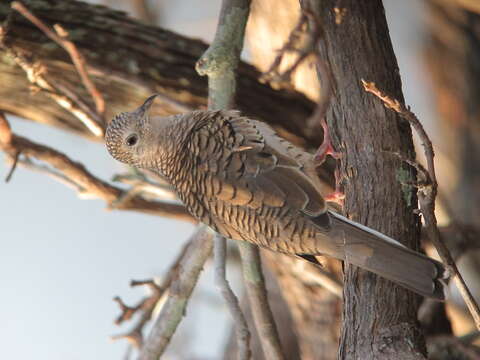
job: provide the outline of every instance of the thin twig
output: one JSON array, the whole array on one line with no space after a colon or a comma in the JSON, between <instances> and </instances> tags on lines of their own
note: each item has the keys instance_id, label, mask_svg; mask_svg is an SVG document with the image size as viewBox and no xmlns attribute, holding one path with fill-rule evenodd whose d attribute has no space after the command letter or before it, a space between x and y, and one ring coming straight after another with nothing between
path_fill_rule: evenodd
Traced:
<instances>
[{"instance_id":1,"label":"thin twig","mask_svg":"<svg viewBox=\"0 0 480 360\"><path fill-rule=\"evenodd\" d=\"M239 241L238 245L242 261L242 265L243 275L246 286L247 293L252 310L253 316L258 334L260 338L263 351L265 358L271 360L281 360L285 359L282 349L278 332L272 311L269 305L266 285L261 266L261 260L258 246L252 246L248 243Z\"/></svg>"},{"instance_id":2,"label":"thin twig","mask_svg":"<svg viewBox=\"0 0 480 360\"><path fill-rule=\"evenodd\" d=\"M9 125L4 115L0 111L0 149L12 157L17 153L21 153L22 156L34 158L47 164L55 169L71 182L75 184L83 198L87 193L90 198L97 198L102 199L109 204L116 201L126 192L95 177L80 163L72 160L64 154L51 148L31 141L23 137L18 136L12 133ZM182 205L167 203L156 201L148 201L138 196L135 196L121 206L116 208L122 210L131 210L183 220L195 222Z\"/></svg>"},{"instance_id":3,"label":"thin twig","mask_svg":"<svg viewBox=\"0 0 480 360\"><path fill-rule=\"evenodd\" d=\"M215 275L215 284L219 289L229 309L234 321L234 326L236 334L237 344L238 349L237 354L237 359L242 360L251 359L250 340L250 334L245 317L240 307L238 299L232 290L226 277L226 239L218 233L215 238L214 249Z\"/></svg>"},{"instance_id":4,"label":"thin twig","mask_svg":"<svg viewBox=\"0 0 480 360\"><path fill-rule=\"evenodd\" d=\"M75 94L66 84L61 84L58 80L54 83L46 77L47 72L46 67L37 62L32 61L29 57L9 47L4 42L6 29L0 25L0 46L15 62L18 65L26 72L28 80L37 88L41 90L63 108L70 112L82 122L88 130L98 137L102 137L104 133L103 119Z\"/></svg>"},{"instance_id":5,"label":"thin twig","mask_svg":"<svg viewBox=\"0 0 480 360\"><path fill-rule=\"evenodd\" d=\"M91 96L95 103L97 112L102 118L105 111L105 102L103 97L90 78L88 74L86 61L73 42L68 39L68 33L61 25L57 24L54 25L55 32L51 30L48 26L31 12L20 2L16 1L11 3L11 7L19 12L36 26L47 36L67 51L85 87Z\"/></svg>"},{"instance_id":6,"label":"thin twig","mask_svg":"<svg viewBox=\"0 0 480 360\"><path fill-rule=\"evenodd\" d=\"M272 81L287 85L290 81L290 76L309 54L311 54L313 49L311 41L307 41L305 45L302 46L302 38L309 35L307 34L305 29L308 23L308 16L303 12L301 12L299 19L293 30L290 33L289 37L283 46L278 52L278 53L271 65L263 75L261 78L262 81ZM297 58L293 65L282 74L281 75L280 68L284 58L289 53L297 53Z\"/></svg>"},{"instance_id":7,"label":"thin twig","mask_svg":"<svg viewBox=\"0 0 480 360\"><path fill-rule=\"evenodd\" d=\"M418 194L420 206L424 219L426 230L432 242L436 248L443 262L450 270L453 274L453 278L473 318L477 328L480 330L480 309L460 273L450 252L441 239L435 214L435 204L438 188L434 164L434 152L432 143L423 126L413 112L403 104L380 91L373 82L361 81L366 91L373 94L383 101L386 107L391 109L398 113L401 117L410 123L420 137L425 154L427 166L427 185L420 187Z\"/></svg>"},{"instance_id":8,"label":"thin twig","mask_svg":"<svg viewBox=\"0 0 480 360\"><path fill-rule=\"evenodd\" d=\"M262 81L276 82L285 87L291 87L291 76L304 61L311 55L316 53L316 49L323 34L323 30L312 10L309 2L301 2L301 12L297 23L290 33L289 37L281 49L279 50L277 55L267 71L261 77ZM320 113L324 114L319 118L323 118L331 99L331 86L328 72L326 66L321 59L317 56L317 71L321 80L321 96L316 109L325 109ZM290 66L282 73L280 69L285 56L290 53L296 55L296 58ZM310 126L308 120L306 126Z\"/></svg>"},{"instance_id":9,"label":"thin twig","mask_svg":"<svg viewBox=\"0 0 480 360\"><path fill-rule=\"evenodd\" d=\"M154 324L152 329L142 348L138 360L158 360L165 350L185 313L186 306L200 274L206 261L209 257L213 247L213 240L214 232L202 224L196 231L191 238L191 245L188 246L185 255L180 263L174 279L171 284L167 300Z\"/></svg>"},{"instance_id":10,"label":"thin twig","mask_svg":"<svg viewBox=\"0 0 480 360\"><path fill-rule=\"evenodd\" d=\"M320 94L315 111L306 122L307 128L313 129L321 125L324 130L324 137L328 137L328 129L325 118L333 95L333 89L331 75L327 65L319 55L317 50L323 37L324 31L318 19L315 15L309 0L301 3L301 11L299 19L295 27L291 32L287 41L281 49L269 68L262 77L262 81L276 81L281 83L285 86L291 82L291 76L295 70L299 67L308 56L315 55L316 61L316 68L321 88ZM287 53L295 53L297 57L293 64L281 74L280 67L283 60Z\"/></svg>"},{"instance_id":11,"label":"thin twig","mask_svg":"<svg viewBox=\"0 0 480 360\"><path fill-rule=\"evenodd\" d=\"M46 175L69 188L77 192L80 199L90 199L96 197L90 197L87 191L74 181L63 175L63 174L48 166L36 163L29 158L24 157L18 160L18 166L31 170L31 171Z\"/></svg>"},{"instance_id":12,"label":"thin twig","mask_svg":"<svg viewBox=\"0 0 480 360\"><path fill-rule=\"evenodd\" d=\"M127 348L125 352L125 356L124 354L123 360L130 360L131 358L131 357L133 350L133 346L129 344L127 347Z\"/></svg>"},{"instance_id":13,"label":"thin twig","mask_svg":"<svg viewBox=\"0 0 480 360\"><path fill-rule=\"evenodd\" d=\"M132 319L133 316L140 313L140 315L137 319L135 324L130 331L124 334L112 336L111 340L125 339L129 341L135 348L140 349L144 342L143 332L146 325L151 319L154 312L157 306L165 297L178 271L179 267L185 256L188 248L191 244L190 240L182 248L174 262L169 268L166 275L162 280L160 284L156 284L153 280L147 280L141 281L131 280L130 287L143 286L147 286L150 290L150 294L139 302L134 306L127 306L118 296L113 299L119 306L121 310L119 317L115 320L115 324L120 325L124 322Z\"/></svg>"},{"instance_id":14,"label":"thin twig","mask_svg":"<svg viewBox=\"0 0 480 360\"><path fill-rule=\"evenodd\" d=\"M11 179L15 170L17 167L19 159L20 153L19 151L18 151L14 153L12 157L12 164L9 172L5 178L5 182L8 183Z\"/></svg>"},{"instance_id":15,"label":"thin twig","mask_svg":"<svg viewBox=\"0 0 480 360\"><path fill-rule=\"evenodd\" d=\"M117 303L121 310L121 313L115 321L115 325L119 325L126 321L131 320L134 315L140 313L140 315L135 326L128 332L129 333L111 336L111 340L115 340L124 339L128 340L131 345L138 349L143 345L143 330L146 324L150 321L153 312L157 304L163 297L170 284L168 281L158 285L152 280L147 280L141 281L131 280L130 287L145 286L150 290L150 295L141 300L138 304L132 307L126 305L120 297L116 296L113 300Z\"/></svg>"},{"instance_id":16,"label":"thin twig","mask_svg":"<svg viewBox=\"0 0 480 360\"><path fill-rule=\"evenodd\" d=\"M145 195L152 195L157 198L168 200L176 200L178 199L174 191L171 186L157 183L151 180L144 176L140 177L140 176L128 174L121 174L115 175L112 179L112 181L130 185L135 192Z\"/></svg>"}]
</instances>

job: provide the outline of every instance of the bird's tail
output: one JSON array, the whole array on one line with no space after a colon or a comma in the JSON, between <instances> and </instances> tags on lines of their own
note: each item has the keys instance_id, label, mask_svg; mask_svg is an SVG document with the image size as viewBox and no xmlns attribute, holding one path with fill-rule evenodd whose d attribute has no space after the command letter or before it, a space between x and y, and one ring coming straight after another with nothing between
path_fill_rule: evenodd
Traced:
<instances>
[{"instance_id":1,"label":"bird's tail","mask_svg":"<svg viewBox=\"0 0 480 360\"><path fill-rule=\"evenodd\" d=\"M354 265L358 266L399 284L421 295L445 301L445 280L449 275L443 264L408 248L396 241L379 232L357 223L333 212L329 211L332 229L328 235L338 241L343 240L344 260Z\"/></svg>"}]
</instances>

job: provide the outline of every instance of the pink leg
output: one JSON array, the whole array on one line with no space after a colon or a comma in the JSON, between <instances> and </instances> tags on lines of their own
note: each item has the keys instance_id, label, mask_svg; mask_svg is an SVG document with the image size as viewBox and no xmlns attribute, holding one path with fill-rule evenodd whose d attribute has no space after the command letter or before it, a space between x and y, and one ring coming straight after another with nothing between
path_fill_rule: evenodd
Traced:
<instances>
[{"instance_id":1,"label":"pink leg","mask_svg":"<svg viewBox=\"0 0 480 360\"><path fill-rule=\"evenodd\" d=\"M345 194L339 190L340 186L341 179L340 172L338 168L336 168L334 173L335 177L335 191L324 198L326 202L333 202L343 207L344 204Z\"/></svg>"},{"instance_id":2,"label":"pink leg","mask_svg":"<svg viewBox=\"0 0 480 360\"><path fill-rule=\"evenodd\" d=\"M331 139L329 133L328 127L325 119L321 119L321 124L324 134L324 139L322 143L314 156L315 165L319 166L325 161L328 154L337 160L341 158L342 154L335 151L331 143ZM329 202L333 202L338 204L343 207L344 200L345 198L345 194L339 190L340 186L340 173L338 168L336 168L334 173L335 177L335 191L325 197L325 201Z\"/></svg>"},{"instance_id":3,"label":"pink leg","mask_svg":"<svg viewBox=\"0 0 480 360\"><path fill-rule=\"evenodd\" d=\"M320 166L325 160L327 155L331 156L335 159L341 158L342 154L335 151L331 143L331 140L329 134L328 127L326 123L325 119L321 119L321 124L324 134L324 139L322 143L314 156L314 160L317 166Z\"/></svg>"},{"instance_id":4,"label":"pink leg","mask_svg":"<svg viewBox=\"0 0 480 360\"><path fill-rule=\"evenodd\" d=\"M345 195L343 192L338 191L334 191L334 192L326 196L325 197L325 201L328 202L333 202L343 207L344 203Z\"/></svg>"}]
</instances>

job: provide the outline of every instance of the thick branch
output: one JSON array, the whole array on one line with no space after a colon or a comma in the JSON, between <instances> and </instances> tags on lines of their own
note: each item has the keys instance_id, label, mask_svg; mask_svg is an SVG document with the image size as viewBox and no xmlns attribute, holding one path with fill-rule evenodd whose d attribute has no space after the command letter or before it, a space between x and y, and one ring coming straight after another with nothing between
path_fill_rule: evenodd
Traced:
<instances>
[{"instance_id":1,"label":"thick branch","mask_svg":"<svg viewBox=\"0 0 480 360\"><path fill-rule=\"evenodd\" d=\"M105 112L105 102L103 97L90 78L86 66L85 60L73 42L68 40L68 33L61 25L57 24L54 25L55 32L50 29L39 19L33 14L20 2L14 1L11 6L29 20L41 30L52 40L65 49L68 53L85 87L90 94L95 103L97 113L101 115Z\"/></svg>"},{"instance_id":2,"label":"thick branch","mask_svg":"<svg viewBox=\"0 0 480 360\"><path fill-rule=\"evenodd\" d=\"M153 327L144 345L139 356L139 360L156 360L160 358L170 341L184 315L188 301L195 286L205 263L212 251L214 233L205 226L200 226L191 238L191 242L178 268L178 272L170 287L168 298L153 326Z\"/></svg>"},{"instance_id":3,"label":"thick branch","mask_svg":"<svg viewBox=\"0 0 480 360\"><path fill-rule=\"evenodd\" d=\"M208 108L213 110L233 108L236 91L236 73L244 38L245 25L248 18L250 4L250 0L223 0L215 37L212 43L196 64L196 69L199 74L208 76ZM247 360L251 358L250 340L251 336L245 317L239 305L238 299L229 285L226 275L226 239L218 234L214 244L216 283L219 288L234 321L238 349L237 356L238 360Z\"/></svg>"},{"instance_id":4,"label":"thick branch","mask_svg":"<svg viewBox=\"0 0 480 360\"><path fill-rule=\"evenodd\" d=\"M244 40L245 27L250 9L250 0L223 0L219 21L214 41L196 64L197 71L202 75L208 75L209 91L209 109L228 109L234 106L237 87L236 73ZM265 356L269 359L283 359L278 332L268 301L266 289L261 267L260 256L258 247L252 244L238 242L245 276L247 291L254 319ZM250 349L246 354L245 349L248 344L248 337L242 336L246 325L245 318L240 308L230 305L233 318L242 321L236 325L237 329L238 353L239 358L250 356ZM224 296L229 304L236 299L228 286L226 279L222 284L224 289ZM220 240L214 245L221 247L215 251L218 256L225 245L224 240Z\"/></svg>"},{"instance_id":5,"label":"thick branch","mask_svg":"<svg viewBox=\"0 0 480 360\"><path fill-rule=\"evenodd\" d=\"M186 255L187 249L192 245L189 240L184 246L177 256L177 257L163 277L161 284L157 285L153 280L138 281L132 280L130 284L131 287L143 285L150 289L150 295L141 300L138 304L132 307L124 304L120 297L116 296L113 300L117 302L121 310L120 316L115 320L115 324L119 325L126 321L131 320L135 314L141 313L135 320L135 324L131 330L125 334L117 335L112 337L113 340L122 339L126 339L139 350L144 344L144 337L143 333L145 327L152 319L153 314L156 307L163 298L168 292L170 287L178 272L179 267Z\"/></svg>"},{"instance_id":6,"label":"thick branch","mask_svg":"<svg viewBox=\"0 0 480 360\"><path fill-rule=\"evenodd\" d=\"M334 9L339 3L334 0L312 1L324 30L324 40L320 44L320 56L325 60L334 76L334 95L330 109L327 113L327 120L336 150L342 152L341 171L344 176L345 212L352 219L384 233L415 249L419 242L419 222L413 211L417 205L414 188L402 184L415 180L414 170L397 159L393 159L389 151L401 153L405 158L413 159L414 155L411 131L408 124L370 99L361 86L360 79L368 78L385 87L397 98L402 99L400 79L398 75L398 68L389 37L383 6L381 0L346 0L341 2L345 11L340 23L336 19ZM418 297L394 284L373 274L345 264L344 313L339 359L420 359L425 353L425 344L416 320Z\"/></svg>"},{"instance_id":7,"label":"thick branch","mask_svg":"<svg viewBox=\"0 0 480 360\"><path fill-rule=\"evenodd\" d=\"M284 359L279 335L274 317L268 301L267 291L262 269L260 255L258 247L254 247L249 244L240 244L239 248L241 256L242 262L243 275L246 286L247 294L252 311L254 320L263 350L265 358L271 360L279 360Z\"/></svg>"},{"instance_id":8,"label":"thick branch","mask_svg":"<svg viewBox=\"0 0 480 360\"><path fill-rule=\"evenodd\" d=\"M215 282L221 293L233 318L237 342L237 360L246 360L251 358L250 341L251 336L246 319L242 311L238 300L230 286L226 276L226 240L222 235L217 234L214 245L215 275Z\"/></svg>"},{"instance_id":9,"label":"thick branch","mask_svg":"<svg viewBox=\"0 0 480 360\"><path fill-rule=\"evenodd\" d=\"M69 38L84 56L89 66L90 75L100 92L105 95L108 105L105 115L107 119L126 109L135 107L153 92L161 93L164 97L157 109L160 114L166 114L205 107L207 102L206 80L198 76L194 69L195 62L208 47L200 41L189 39L165 30L143 24L128 17L123 13L106 8L77 1L29 0L23 2L39 18L48 25L59 23L69 34ZM314 104L301 94L275 90L258 80L261 74L251 66L241 62L238 69L238 93L237 104L239 109L297 136L297 143L302 137L313 146L319 144L315 134L308 134L304 124L307 117L313 110ZM0 52L0 109L34 120L73 130L88 135L74 117L54 104L43 94L30 95L28 82L21 70ZM78 84L77 73L67 54L25 18L11 10L9 1L2 1L0 5L0 23L10 15L5 43L16 51L35 55L35 60L45 65L53 79L60 79L71 84ZM77 90L82 98L89 98L83 88Z\"/></svg>"}]
</instances>

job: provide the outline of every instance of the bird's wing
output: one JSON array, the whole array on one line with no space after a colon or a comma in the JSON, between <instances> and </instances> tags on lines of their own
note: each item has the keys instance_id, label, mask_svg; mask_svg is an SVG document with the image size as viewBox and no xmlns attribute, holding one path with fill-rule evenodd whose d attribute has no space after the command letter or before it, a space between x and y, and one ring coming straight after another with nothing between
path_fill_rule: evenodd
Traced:
<instances>
[{"instance_id":1,"label":"bird's wing","mask_svg":"<svg viewBox=\"0 0 480 360\"><path fill-rule=\"evenodd\" d=\"M221 144L216 151L207 151L208 155L200 156L204 159L199 162L198 168L208 173L212 183L213 190L212 194L215 198L232 205L248 206L255 209L262 206L277 207L286 206L313 217L323 214L326 210L326 206L318 186L306 170L310 155L296 148L291 144L277 136L273 130L263 123L240 116L238 112L232 111L222 111L216 113L215 119L217 127L212 127L208 130L198 131L197 136L210 138L202 140L209 143L213 141L212 150L217 145Z\"/></svg>"}]
</instances>

